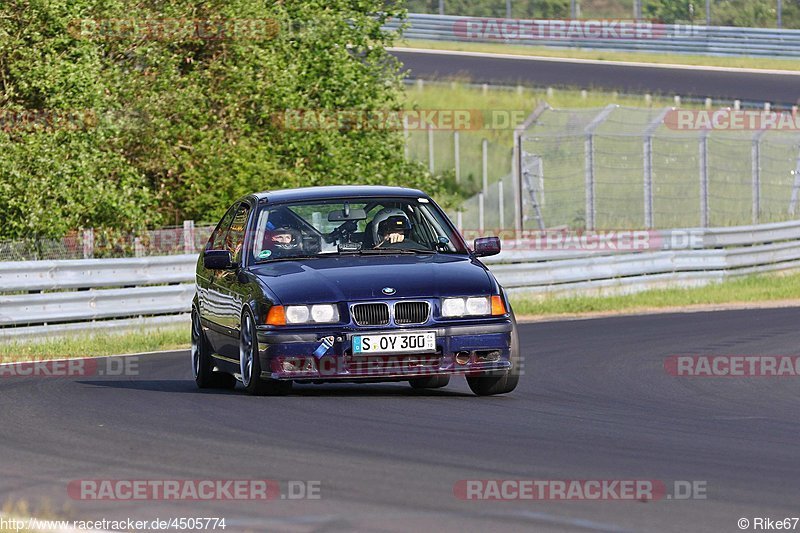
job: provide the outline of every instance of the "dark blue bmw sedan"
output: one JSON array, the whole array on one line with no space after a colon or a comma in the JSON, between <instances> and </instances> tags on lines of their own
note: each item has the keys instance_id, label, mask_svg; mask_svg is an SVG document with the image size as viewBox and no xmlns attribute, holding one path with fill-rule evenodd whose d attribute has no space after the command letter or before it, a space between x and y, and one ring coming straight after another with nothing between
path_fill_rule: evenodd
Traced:
<instances>
[{"instance_id":1,"label":"dark blue bmw sedan","mask_svg":"<svg viewBox=\"0 0 800 533\"><path fill-rule=\"evenodd\" d=\"M452 375L464 375L472 391L480 396L512 392L519 381L521 359L515 320L506 293L479 258L500 253L500 240L494 237L476 239L471 250L446 215L427 194L417 190L378 186L337 186L275 191L246 196L232 205L216 227L198 261L196 277L197 292L192 309L192 366L198 387L233 388L239 380L248 393L259 395L288 394L293 383L408 381L416 389L446 387Z\"/></svg>"}]
</instances>

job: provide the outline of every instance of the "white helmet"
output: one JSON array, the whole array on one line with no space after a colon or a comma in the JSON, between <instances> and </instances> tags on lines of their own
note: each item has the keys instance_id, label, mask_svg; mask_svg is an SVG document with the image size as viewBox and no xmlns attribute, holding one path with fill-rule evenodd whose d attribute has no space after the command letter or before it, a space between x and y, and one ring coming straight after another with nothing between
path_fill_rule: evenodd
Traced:
<instances>
[{"instance_id":1,"label":"white helmet","mask_svg":"<svg viewBox=\"0 0 800 533\"><path fill-rule=\"evenodd\" d=\"M374 217L371 222L372 226L372 233L373 243L380 243L382 239L379 235L379 225L391 217L403 217L407 222L409 227L411 227L410 221L405 213L400 208L394 208L388 207L379 211Z\"/></svg>"}]
</instances>

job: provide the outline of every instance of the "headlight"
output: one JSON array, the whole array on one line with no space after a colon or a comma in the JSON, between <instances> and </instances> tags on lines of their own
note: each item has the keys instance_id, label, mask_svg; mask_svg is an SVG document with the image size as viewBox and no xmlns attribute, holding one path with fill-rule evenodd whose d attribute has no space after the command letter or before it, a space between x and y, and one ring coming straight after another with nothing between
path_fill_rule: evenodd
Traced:
<instances>
[{"instance_id":1,"label":"headlight","mask_svg":"<svg viewBox=\"0 0 800 533\"><path fill-rule=\"evenodd\" d=\"M294 324L298 324L305 323L309 321L309 308L306 306L288 306L286 309L286 319L287 323Z\"/></svg>"},{"instance_id":2,"label":"headlight","mask_svg":"<svg viewBox=\"0 0 800 533\"><path fill-rule=\"evenodd\" d=\"M500 296L481 296L479 297L457 298L449 298L443 299L441 312L443 317L450 318L454 317L473 316L503 315L507 313Z\"/></svg>"},{"instance_id":3,"label":"headlight","mask_svg":"<svg viewBox=\"0 0 800 533\"><path fill-rule=\"evenodd\" d=\"M489 297L471 297L466 300L466 315L487 315L491 314L491 305Z\"/></svg>"},{"instance_id":4,"label":"headlight","mask_svg":"<svg viewBox=\"0 0 800 533\"><path fill-rule=\"evenodd\" d=\"M287 324L322 323L333 323L339 321L338 307L334 304L319 304L311 306L299 305L286 307L286 320Z\"/></svg>"},{"instance_id":5,"label":"headlight","mask_svg":"<svg viewBox=\"0 0 800 533\"><path fill-rule=\"evenodd\" d=\"M311 308L311 317L313 321L319 323L334 322L338 321L338 315L337 308L333 305L313 305Z\"/></svg>"},{"instance_id":6,"label":"headlight","mask_svg":"<svg viewBox=\"0 0 800 533\"><path fill-rule=\"evenodd\" d=\"M449 298L443 300L442 309L442 317L457 317L465 315L465 300L462 298Z\"/></svg>"}]
</instances>

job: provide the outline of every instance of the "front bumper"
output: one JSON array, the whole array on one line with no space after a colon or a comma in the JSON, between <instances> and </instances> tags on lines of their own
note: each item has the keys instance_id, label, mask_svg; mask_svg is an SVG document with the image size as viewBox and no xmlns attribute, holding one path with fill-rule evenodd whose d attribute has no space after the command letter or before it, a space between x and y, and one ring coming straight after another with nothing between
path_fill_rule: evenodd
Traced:
<instances>
[{"instance_id":1,"label":"front bumper","mask_svg":"<svg viewBox=\"0 0 800 533\"><path fill-rule=\"evenodd\" d=\"M292 332L260 329L258 333L260 359L263 378L321 383L329 381L396 381L436 375L467 374L474 375L511 369L510 354L510 342L512 327L511 319L500 319L489 322L452 325L437 324L410 328L377 328L366 330L350 328L317 328ZM352 355L352 339L354 335L411 332L434 331L436 335L436 353L413 353L368 355ZM321 346L326 338L333 340L330 349Z\"/></svg>"}]
</instances>

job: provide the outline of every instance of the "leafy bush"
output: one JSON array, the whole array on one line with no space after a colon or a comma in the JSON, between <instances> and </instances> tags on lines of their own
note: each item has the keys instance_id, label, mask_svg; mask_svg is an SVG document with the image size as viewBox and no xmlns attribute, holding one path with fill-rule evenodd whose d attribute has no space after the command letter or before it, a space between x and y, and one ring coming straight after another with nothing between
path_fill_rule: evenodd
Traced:
<instances>
[{"instance_id":1,"label":"leafy bush","mask_svg":"<svg viewBox=\"0 0 800 533\"><path fill-rule=\"evenodd\" d=\"M351 183L398 184L421 187L436 193L440 184L419 165L404 161L402 134L396 131L323 128L309 131L286 129L278 119L285 110L399 109L403 90L397 62L385 51L395 37L379 30L388 17L403 17L404 11L379 0L297 0L273 3L260 0L150 0L134 3L117 0L12 0L0 3L0 111L0 196L0 237L59 236L81 225L129 230L189 219L214 221L235 198L247 192L296 186ZM213 23L194 33L147 33L145 23L159 19L229 23L223 34ZM28 123L8 114L12 111L41 110L50 118L83 114L92 120ZM124 31L136 22L138 31Z\"/></svg>"}]
</instances>

